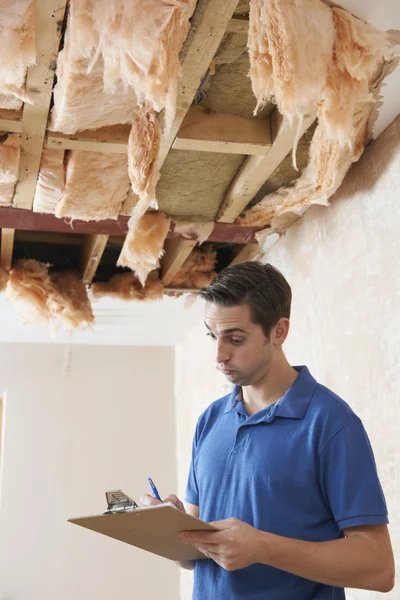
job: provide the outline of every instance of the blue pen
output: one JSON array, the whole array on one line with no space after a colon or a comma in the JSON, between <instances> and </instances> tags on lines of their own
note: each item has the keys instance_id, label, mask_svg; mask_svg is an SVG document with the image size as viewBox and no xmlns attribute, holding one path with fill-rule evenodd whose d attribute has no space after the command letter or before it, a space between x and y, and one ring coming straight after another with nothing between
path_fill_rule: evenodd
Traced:
<instances>
[{"instance_id":1,"label":"blue pen","mask_svg":"<svg viewBox=\"0 0 400 600\"><path fill-rule=\"evenodd\" d=\"M151 478L148 478L148 481L152 491L154 497L158 500L162 502L162 501L157 489L154 484Z\"/></svg>"}]
</instances>

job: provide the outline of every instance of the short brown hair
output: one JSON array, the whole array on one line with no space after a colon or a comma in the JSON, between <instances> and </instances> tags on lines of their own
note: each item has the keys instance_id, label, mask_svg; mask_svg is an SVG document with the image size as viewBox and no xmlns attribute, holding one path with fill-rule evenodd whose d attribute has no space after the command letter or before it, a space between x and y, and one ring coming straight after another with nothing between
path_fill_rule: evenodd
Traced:
<instances>
[{"instance_id":1,"label":"short brown hair","mask_svg":"<svg viewBox=\"0 0 400 600\"><path fill-rule=\"evenodd\" d=\"M266 336L269 337L271 330L278 321L284 317L289 319L290 315L292 294L290 286L280 271L270 264L263 264L259 262L247 262L230 266L220 272L208 287L200 290L199 296L208 302L227 307L243 304L249 304L253 322L261 325Z\"/></svg>"}]
</instances>

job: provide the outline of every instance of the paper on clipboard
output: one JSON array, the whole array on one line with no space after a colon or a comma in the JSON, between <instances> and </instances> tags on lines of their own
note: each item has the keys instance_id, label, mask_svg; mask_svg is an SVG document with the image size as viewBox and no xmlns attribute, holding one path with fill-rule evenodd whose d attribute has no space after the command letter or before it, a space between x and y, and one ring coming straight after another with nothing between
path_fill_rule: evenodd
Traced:
<instances>
[{"instance_id":1,"label":"paper on clipboard","mask_svg":"<svg viewBox=\"0 0 400 600\"><path fill-rule=\"evenodd\" d=\"M203 554L191 546L185 544L180 540L179 532L187 530L210 531L217 531L215 527L179 510L170 502L153 506L136 508L128 511L69 519L69 522L102 534L174 561L201 559L206 558Z\"/></svg>"}]
</instances>

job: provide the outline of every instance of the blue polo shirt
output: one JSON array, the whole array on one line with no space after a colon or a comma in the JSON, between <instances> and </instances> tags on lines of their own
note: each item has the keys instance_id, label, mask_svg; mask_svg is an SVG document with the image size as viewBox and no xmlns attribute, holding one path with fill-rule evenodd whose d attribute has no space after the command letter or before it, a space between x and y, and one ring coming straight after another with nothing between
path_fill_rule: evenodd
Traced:
<instances>
[{"instance_id":1,"label":"blue polo shirt","mask_svg":"<svg viewBox=\"0 0 400 600\"><path fill-rule=\"evenodd\" d=\"M241 389L237 387L228 395L211 404L198 420L193 443L193 453L185 501L200 507L200 518L208 522L235 517L261 530L291 538L319 542L343 538L343 529L359 525L388 523L386 504L378 477L372 449L361 421L347 404L330 390L316 382L306 367L295 367L299 374L291 387L278 403L249 416L241 398ZM193 600L342 600L345 596L343 589L320 584L266 565L255 564L246 568L228 572L208 558L195 563Z\"/></svg>"}]
</instances>

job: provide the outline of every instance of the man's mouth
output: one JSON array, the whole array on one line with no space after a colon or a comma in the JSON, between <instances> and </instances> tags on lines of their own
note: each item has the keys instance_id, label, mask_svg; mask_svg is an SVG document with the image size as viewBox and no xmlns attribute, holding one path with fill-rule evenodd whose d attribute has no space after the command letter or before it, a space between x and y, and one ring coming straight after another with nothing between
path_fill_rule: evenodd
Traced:
<instances>
[{"instance_id":1,"label":"man's mouth","mask_svg":"<svg viewBox=\"0 0 400 600\"><path fill-rule=\"evenodd\" d=\"M230 374L234 373L234 371L230 369L221 369L221 372L225 375L232 375Z\"/></svg>"}]
</instances>

